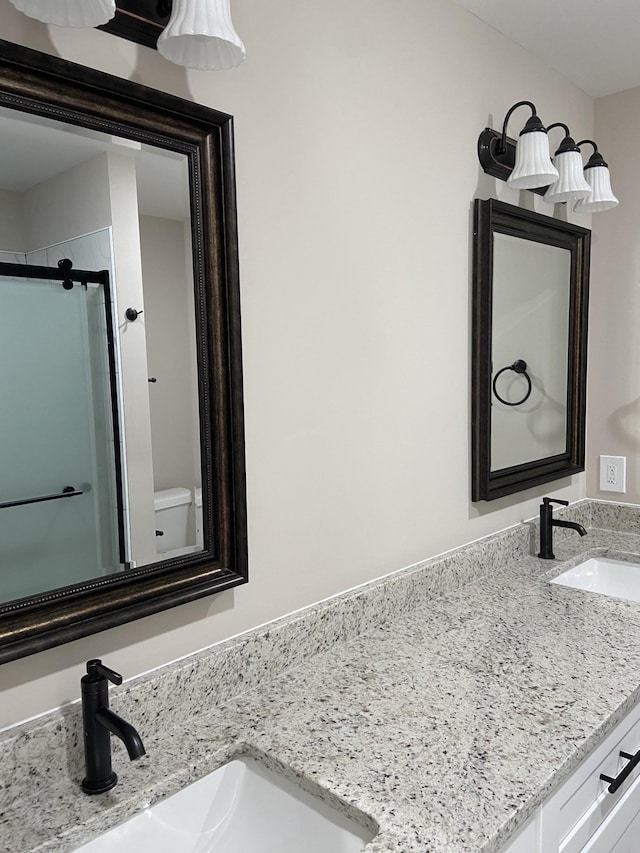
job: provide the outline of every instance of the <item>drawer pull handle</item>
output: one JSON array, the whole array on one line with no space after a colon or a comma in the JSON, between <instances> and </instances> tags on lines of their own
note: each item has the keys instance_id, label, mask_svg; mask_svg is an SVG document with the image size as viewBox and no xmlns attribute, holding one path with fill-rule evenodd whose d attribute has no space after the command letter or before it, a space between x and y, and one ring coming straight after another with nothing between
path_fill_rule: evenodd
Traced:
<instances>
[{"instance_id":1,"label":"drawer pull handle","mask_svg":"<svg viewBox=\"0 0 640 853\"><path fill-rule=\"evenodd\" d=\"M640 762L640 750L634 755L621 751L620 756L624 758L629 762L614 779L604 774L600 774L600 779L609 783L608 792L612 794L616 792Z\"/></svg>"}]
</instances>

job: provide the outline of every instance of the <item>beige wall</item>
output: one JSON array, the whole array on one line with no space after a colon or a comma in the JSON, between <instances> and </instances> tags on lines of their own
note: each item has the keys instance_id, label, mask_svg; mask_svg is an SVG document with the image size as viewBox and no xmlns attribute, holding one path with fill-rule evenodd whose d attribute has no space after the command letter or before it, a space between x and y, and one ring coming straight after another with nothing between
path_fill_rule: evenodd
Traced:
<instances>
[{"instance_id":1,"label":"beige wall","mask_svg":"<svg viewBox=\"0 0 640 853\"><path fill-rule=\"evenodd\" d=\"M592 135L593 101L576 88L449 0L364 0L234 1L234 20L249 53L242 67L226 73L186 72L146 49L97 31L81 33L46 27L27 20L5 0L0 0L4 37L230 112L235 116L246 411L250 584L2 667L1 722L21 719L77 697L83 660L100 656L128 677L339 591L535 515L542 493L576 500L586 493L583 475L488 504L470 502L470 276L472 200L493 195L516 203L520 196L479 172L476 139L485 124L497 125L510 105L523 97L535 101L545 122L566 121L577 138ZM541 200L522 194L522 203L550 212Z\"/></svg>"},{"instance_id":2,"label":"beige wall","mask_svg":"<svg viewBox=\"0 0 640 853\"><path fill-rule=\"evenodd\" d=\"M632 502L640 502L640 352L638 329L640 314L640 181L638 177L637 142L640 135L640 87L596 100L594 138L611 169L613 190L621 203L615 209L593 217L592 280L590 303L590 340L588 424L588 496ZM601 454L627 456L627 490L625 495L599 491L599 458Z\"/></svg>"}]
</instances>

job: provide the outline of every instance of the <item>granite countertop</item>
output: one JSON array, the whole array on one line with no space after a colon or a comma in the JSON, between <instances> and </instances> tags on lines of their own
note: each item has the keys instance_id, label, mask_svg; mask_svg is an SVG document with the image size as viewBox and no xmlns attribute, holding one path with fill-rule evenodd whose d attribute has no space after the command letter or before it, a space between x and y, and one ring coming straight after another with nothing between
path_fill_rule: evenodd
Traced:
<instances>
[{"instance_id":1,"label":"granite countertop","mask_svg":"<svg viewBox=\"0 0 640 853\"><path fill-rule=\"evenodd\" d=\"M113 792L94 799L82 795L74 778L58 779L53 793L40 786L30 801L19 801L3 818L9 832L6 850L66 852L151 802L216 768L230 758L245 753L292 777L377 832L366 853L454 853L458 851L495 852L637 701L640 695L640 604L548 584L563 566L588 553L640 556L640 534L591 528L588 537L563 536L554 562L523 555L454 591L432 597L352 638L337 642L252 689L185 720L174 718L166 701L154 721L148 717L143 733L148 756L130 764L119 742L114 742L114 765L121 780ZM126 717L136 725L135 708ZM33 821L34 800L40 812Z\"/></svg>"}]
</instances>

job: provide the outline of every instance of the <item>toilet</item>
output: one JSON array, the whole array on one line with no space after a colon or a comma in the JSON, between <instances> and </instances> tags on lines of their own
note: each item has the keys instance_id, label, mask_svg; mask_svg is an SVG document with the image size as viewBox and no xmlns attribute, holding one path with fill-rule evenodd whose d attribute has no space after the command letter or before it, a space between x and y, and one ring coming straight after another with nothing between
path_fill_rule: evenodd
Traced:
<instances>
[{"instance_id":1,"label":"toilet","mask_svg":"<svg viewBox=\"0 0 640 853\"><path fill-rule=\"evenodd\" d=\"M156 553L165 555L169 552L184 551L189 546L189 523L191 503L191 493L189 489L180 487L158 491L154 493L154 501L156 536Z\"/></svg>"}]
</instances>

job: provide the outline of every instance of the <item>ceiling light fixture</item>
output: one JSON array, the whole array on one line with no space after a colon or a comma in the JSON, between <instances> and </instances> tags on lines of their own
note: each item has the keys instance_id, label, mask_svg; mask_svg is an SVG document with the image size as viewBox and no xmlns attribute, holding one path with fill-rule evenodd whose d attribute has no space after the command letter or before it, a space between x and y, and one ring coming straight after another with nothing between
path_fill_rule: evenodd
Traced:
<instances>
[{"instance_id":1,"label":"ceiling light fixture","mask_svg":"<svg viewBox=\"0 0 640 853\"><path fill-rule=\"evenodd\" d=\"M246 53L243 43L235 30L231 19L230 0L172 0L158 0L155 4L146 0L11 0L14 6L23 13L44 23L68 27L100 27L111 33L157 49L167 59L181 66L203 70L226 70L237 66L245 59Z\"/></svg>"}]
</instances>

